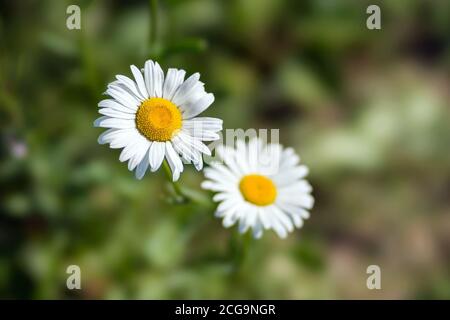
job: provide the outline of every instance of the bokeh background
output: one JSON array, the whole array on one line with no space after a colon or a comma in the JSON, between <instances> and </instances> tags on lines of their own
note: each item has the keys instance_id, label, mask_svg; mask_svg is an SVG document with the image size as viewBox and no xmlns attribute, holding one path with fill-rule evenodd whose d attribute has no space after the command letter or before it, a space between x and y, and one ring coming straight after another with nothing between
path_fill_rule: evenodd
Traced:
<instances>
[{"instance_id":1,"label":"bokeh background","mask_svg":"<svg viewBox=\"0 0 450 320\"><path fill-rule=\"evenodd\" d=\"M158 1L0 1L0 298L87 298L102 299L238 298L306 299L450 298L450 100L449 1L348 1L208 0ZM280 128L280 141L295 148L309 168L316 204L306 225L283 241L268 231L260 241L249 241L213 217L214 207L208 200L209 194L199 188L203 175L188 167L179 184L198 199L199 203L178 204L162 171L138 181L118 159L120 151L96 144L101 130L92 126L103 91L116 74L130 74L129 64L143 65L147 58L157 59L164 68L176 67L200 73L208 91L215 93L216 101L206 114L224 118L224 128ZM82 291L66 289L66 268L73 263L81 267ZM381 266L382 290L366 289L366 267L372 264ZM382 31L366 29L367 5L381 5ZM66 29L66 7L71 4L80 5L82 30Z\"/></svg>"}]
</instances>

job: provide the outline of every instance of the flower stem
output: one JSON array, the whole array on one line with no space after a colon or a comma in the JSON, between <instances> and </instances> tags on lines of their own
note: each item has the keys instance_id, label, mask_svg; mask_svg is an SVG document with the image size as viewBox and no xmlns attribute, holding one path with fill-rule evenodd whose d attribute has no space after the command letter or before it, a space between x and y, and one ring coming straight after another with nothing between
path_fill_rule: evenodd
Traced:
<instances>
[{"instance_id":1,"label":"flower stem","mask_svg":"<svg viewBox=\"0 0 450 320\"><path fill-rule=\"evenodd\" d=\"M244 234L240 234L237 230L232 233L229 245L232 257L233 262L233 274L238 277L243 271L244 264L248 257L249 248L252 241L252 237L251 232L247 232Z\"/></svg>"},{"instance_id":2,"label":"flower stem","mask_svg":"<svg viewBox=\"0 0 450 320\"><path fill-rule=\"evenodd\" d=\"M150 19L149 32L149 36L150 52L155 55L155 48L157 40L158 28L158 0L149 0Z\"/></svg>"},{"instance_id":3,"label":"flower stem","mask_svg":"<svg viewBox=\"0 0 450 320\"><path fill-rule=\"evenodd\" d=\"M172 174L171 170L166 160L164 160L163 163L164 170L167 178L170 182L176 195L178 199L177 200L182 203L186 202L189 200L187 196L185 195L181 189L179 184L175 181L173 181Z\"/></svg>"}]
</instances>

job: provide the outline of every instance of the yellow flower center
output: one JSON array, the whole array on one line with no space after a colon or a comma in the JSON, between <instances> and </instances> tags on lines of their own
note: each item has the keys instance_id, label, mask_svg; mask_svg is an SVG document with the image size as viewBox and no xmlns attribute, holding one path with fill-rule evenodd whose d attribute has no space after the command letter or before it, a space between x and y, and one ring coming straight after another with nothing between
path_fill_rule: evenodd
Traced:
<instances>
[{"instance_id":1,"label":"yellow flower center","mask_svg":"<svg viewBox=\"0 0 450 320\"><path fill-rule=\"evenodd\" d=\"M271 204L275 201L277 193L276 187L274 183L268 178L264 176L255 174L250 174L252 175L247 175L242 178L239 184L239 188L244 198L249 202L259 206L266 206Z\"/></svg>"},{"instance_id":2,"label":"yellow flower center","mask_svg":"<svg viewBox=\"0 0 450 320\"><path fill-rule=\"evenodd\" d=\"M160 141L162 142L170 140L176 131L180 129L182 124L182 118L181 113L175 104L168 100L161 98L149 98L140 105L136 113L136 120L135 118L137 129L146 137L152 141Z\"/></svg>"}]
</instances>

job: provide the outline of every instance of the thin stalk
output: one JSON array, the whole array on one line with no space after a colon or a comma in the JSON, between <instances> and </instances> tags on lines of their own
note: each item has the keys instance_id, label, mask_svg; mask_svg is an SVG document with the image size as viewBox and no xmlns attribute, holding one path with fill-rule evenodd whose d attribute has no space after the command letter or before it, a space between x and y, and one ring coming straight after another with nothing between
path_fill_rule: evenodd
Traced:
<instances>
[{"instance_id":1,"label":"thin stalk","mask_svg":"<svg viewBox=\"0 0 450 320\"><path fill-rule=\"evenodd\" d=\"M84 28L79 31L79 42L81 53L81 60L82 66L86 79L86 83L88 84L91 91L92 98L95 99L100 91L99 80L98 82L97 72L95 64L95 60L93 55L90 42Z\"/></svg>"},{"instance_id":2,"label":"thin stalk","mask_svg":"<svg viewBox=\"0 0 450 320\"><path fill-rule=\"evenodd\" d=\"M158 0L149 0L150 19L149 32L149 37L150 51L153 55L155 52L155 47L157 42L158 28Z\"/></svg>"},{"instance_id":3,"label":"thin stalk","mask_svg":"<svg viewBox=\"0 0 450 320\"><path fill-rule=\"evenodd\" d=\"M251 244L252 240L252 233L247 231L245 234L240 234L236 229L232 235L229 244L233 262L233 275L237 277L243 272L243 267L248 257L249 248Z\"/></svg>"},{"instance_id":4,"label":"thin stalk","mask_svg":"<svg viewBox=\"0 0 450 320\"><path fill-rule=\"evenodd\" d=\"M171 170L166 160L164 160L163 163L164 170L167 178L171 184L175 193L180 200L180 202L185 202L190 199L185 195L181 189L179 184L175 181L173 181L172 174Z\"/></svg>"}]
</instances>

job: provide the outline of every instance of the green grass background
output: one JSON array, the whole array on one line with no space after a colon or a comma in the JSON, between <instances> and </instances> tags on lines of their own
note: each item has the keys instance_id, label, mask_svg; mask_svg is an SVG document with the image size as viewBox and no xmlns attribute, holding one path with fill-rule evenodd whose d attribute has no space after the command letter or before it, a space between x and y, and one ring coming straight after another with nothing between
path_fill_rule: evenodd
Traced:
<instances>
[{"instance_id":1,"label":"green grass background","mask_svg":"<svg viewBox=\"0 0 450 320\"><path fill-rule=\"evenodd\" d=\"M148 1L0 1L0 298L162 299L261 298L282 299L343 298L450 298L450 192L449 29L450 3L446 1L339 1L211 0L159 1L153 15ZM224 128L280 128L280 141L295 148L309 168L316 204L308 221L285 240L279 239L270 231L255 242L238 235L235 228L225 230L213 216L214 206L207 201L200 204L176 204L163 172L148 175L140 182L118 161L119 151L96 144L101 130L92 126L105 86L118 74L130 75L129 64L143 65L147 58L157 59L164 68L176 67L201 74L207 90L215 94L216 101L206 114L224 119ZM204 177L189 165L179 183L202 200L210 196L198 187ZM81 266L83 290L66 290L66 267L72 264ZM371 31L366 29L367 5L377 3L382 9L382 29ZM382 290L366 289L366 267L374 263L382 267ZM66 29L67 5L78 4L81 9L82 30Z\"/></svg>"}]
</instances>

